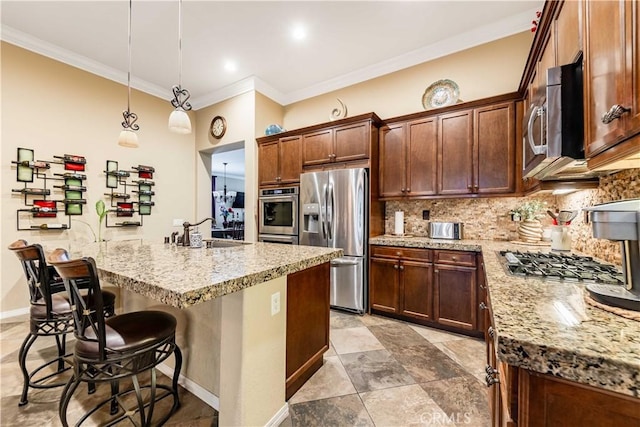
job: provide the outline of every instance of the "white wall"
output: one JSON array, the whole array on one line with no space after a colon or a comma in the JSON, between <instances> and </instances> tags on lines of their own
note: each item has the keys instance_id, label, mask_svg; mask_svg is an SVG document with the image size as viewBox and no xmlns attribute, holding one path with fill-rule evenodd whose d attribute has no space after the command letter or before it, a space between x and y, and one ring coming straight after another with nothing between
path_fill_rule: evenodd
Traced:
<instances>
[{"instance_id":1,"label":"white wall","mask_svg":"<svg viewBox=\"0 0 640 427\"><path fill-rule=\"evenodd\" d=\"M167 122L171 109L169 102L137 91L132 91L131 110L138 114L140 149L130 149L117 146L117 139L121 128L122 112L126 107L126 87L119 84L8 44L2 43L1 59L2 143L0 160L1 222L1 312L6 315L10 311L28 307L28 294L22 270L15 255L5 248L18 238L41 243L48 249L94 241L88 226L74 220L79 219L93 225L97 231L97 218L94 205L106 192L104 172L106 160L116 160L124 170L138 164L155 166L155 205L150 216L146 216L142 227L103 230L103 238L112 239L144 238L160 242L173 231L172 218L193 218L195 210L195 135L176 135L168 131ZM11 188L21 188L24 184L16 182L16 170L10 160L15 160L18 147L35 149L36 159L51 160L53 155L74 154L87 157L85 198L88 202L81 217L75 217L69 231L16 231L16 210L24 207L23 198L11 193ZM61 222L66 222L67 216L57 214ZM62 166L52 166L55 171L62 171ZM56 198L62 198L61 193L56 192Z\"/></svg>"}]
</instances>

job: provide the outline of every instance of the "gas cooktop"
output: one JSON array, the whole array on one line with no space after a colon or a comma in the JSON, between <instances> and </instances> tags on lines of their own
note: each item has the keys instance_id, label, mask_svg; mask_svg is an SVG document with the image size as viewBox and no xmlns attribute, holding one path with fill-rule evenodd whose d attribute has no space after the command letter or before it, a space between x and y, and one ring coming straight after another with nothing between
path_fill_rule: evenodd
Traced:
<instances>
[{"instance_id":1,"label":"gas cooktop","mask_svg":"<svg viewBox=\"0 0 640 427\"><path fill-rule=\"evenodd\" d=\"M568 254L510 251L500 251L500 255L503 257L505 269L509 274L516 276L530 276L550 280L573 282L612 284L624 285L624 274L614 266L594 261L593 257Z\"/></svg>"}]
</instances>

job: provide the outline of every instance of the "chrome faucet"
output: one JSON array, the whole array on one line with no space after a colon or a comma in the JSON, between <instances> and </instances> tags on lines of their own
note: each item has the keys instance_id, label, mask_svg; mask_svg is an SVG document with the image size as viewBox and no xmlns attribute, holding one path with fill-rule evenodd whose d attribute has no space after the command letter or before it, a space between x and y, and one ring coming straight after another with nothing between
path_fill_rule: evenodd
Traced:
<instances>
[{"instance_id":1,"label":"chrome faucet","mask_svg":"<svg viewBox=\"0 0 640 427\"><path fill-rule=\"evenodd\" d=\"M214 218L210 217L204 219L198 223L192 224L187 221L183 222L184 234L182 238L182 245L185 246L190 246L189 229L190 227L197 226L203 223L208 220L212 220L212 225L215 226L216 222Z\"/></svg>"}]
</instances>

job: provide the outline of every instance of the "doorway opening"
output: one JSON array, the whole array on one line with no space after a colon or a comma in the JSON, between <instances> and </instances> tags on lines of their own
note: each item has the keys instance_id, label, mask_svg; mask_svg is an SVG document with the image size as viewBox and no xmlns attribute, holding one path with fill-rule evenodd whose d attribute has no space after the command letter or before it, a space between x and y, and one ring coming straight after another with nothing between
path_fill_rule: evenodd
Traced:
<instances>
[{"instance_id":1,"label":"doorway opening","mask_svg":"<svg viewBox=\"0 0 640 427\"><path fill-rule=\"evenodd\" d=\"M245 215L245 154L244 141L228 144L213 151L211 159L212 189L212 217L216 220L215 225L212 229L212 237L225 238L243 239Z\"/></svg>"}]
</instances>

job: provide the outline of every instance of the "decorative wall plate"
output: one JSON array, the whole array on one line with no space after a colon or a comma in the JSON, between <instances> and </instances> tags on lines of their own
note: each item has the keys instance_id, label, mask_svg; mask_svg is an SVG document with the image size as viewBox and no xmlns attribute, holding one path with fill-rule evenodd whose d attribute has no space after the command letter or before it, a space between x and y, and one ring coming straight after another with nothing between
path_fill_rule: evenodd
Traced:
<instances>
[{"instance_id":1,"label":"decorative wall plate","mask_svg":"<svg viewBox=\"0 0 640 427\"><path fill-rule=\"evenodd\" d=\"M427 110L435 108L439 108L455 104L459 98L459 87L454 81L447 79L442 79L433 83L426 89L422 99L423 107Z\"/></svg>"}]
</instances>

